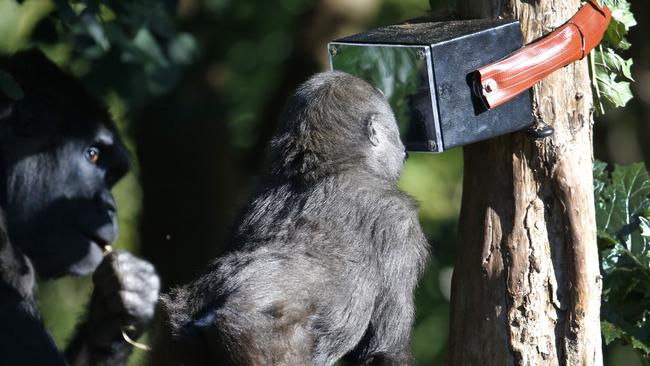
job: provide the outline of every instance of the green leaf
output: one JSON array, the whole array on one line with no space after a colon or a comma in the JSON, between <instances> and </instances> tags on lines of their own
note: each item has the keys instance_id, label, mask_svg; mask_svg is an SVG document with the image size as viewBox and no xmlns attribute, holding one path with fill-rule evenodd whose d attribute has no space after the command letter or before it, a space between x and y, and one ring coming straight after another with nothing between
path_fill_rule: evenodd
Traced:
<instances>
[{"instance_id":1,"label":"green leaf","mask_svg":"<svg viewBox=\"0 0 650 366\"><path fill-rule=\"evenodd\" d=\"M94 16L89 13L84 13L81 17L81 22L85 25L87 34L90 36L103 51L108 51L110 48L110 44L105 34L103 26Z\"/></svg>"},{"instance_id":2,"label":"green leaf","mask_svg":"<svg viewBox=\"0 0 650 366\"><path fill-rule=\"evenodd\" d=\"M597 235L598 233L599 242L601 249L613 248L616 244L618 242L616 239L606 232L599 229Z\"/></svg>"},{"instance_id":3,"label":"green leaf","mask_svg":"<svg viewBox=\"0 0 650 366\"><path fill-rule=\"evenodd\" d=\"M648 343L644 342L635 336L630 336L631 346L641 351L647 355L650 354L650 346Z\"/></svg>"},{"instance_id":4,"label":"green leaf","mask_svg":"<svg viewBox=\"0 0 650 366\"><path fill-rule=\"evenodd\" d=\"M158 43L154 37L151 33L146 27L142 27L137 33L133 41L133 45L152 61L156 63L159 66L167 66L168 62L161 49Z\"/></svg>"},{"instance_id":5,"label":"green leaf","mask_svg":"<svg viewBox=\"0 0 650 366\"><path fill-rule=\"evenodd\" d=\"M597 211L598 227L607 232L610 236L615 237L621 235L621 231L626 227L632 225L636 217L641 214L650 207L650 179L643 163L638 163L627 166L617 166L612 174L612 185L609 187L605 187L602 193L608 196L597 204Z\"/></svg>"},{"instance_id":6,"label":"green leaf","mask_svg":"<svg viewBox=\"0 0 650 366\"><path fill-rule=\"evenodd\" d=\"M605 42L614 48L623 49L623 50L628 49L630 45L626 38L630 28L637 24L632 12L630 10L630 5L628 1L621 1L610 6L612 13L612 19L605 35Z\"/></svg>"},{"instance_id":7,"label":"green leaf","mask_svg":"<svg viewBox=\"0 0 650 366\"><path fill-rule=\"evenodd\" d=\"M609 7L612 12L612 19L605 33L601 45L591 55L591 65L595 99L598 106L597 114L603 114L610 109L625 106L633 96L631 92L630 83L633 79L631 73L632 59L627 60L618 55L614 50L627 50L632 46L627 39L629 29L637 24L633 14L628 0L601 0L602 4Z\"/></svg>"},{"instance_id":8,"label":"green leaf","mask_svg":"<svg viewBox=\"0 0 650 366\"><path fill-rule=\"evenodd\" d=\"M606 184L609 184L610 180L606 168L607 168L607 164L601 161L596 160L593 165L593 170L594 192L595 196L597 200L601 195L604 189Z\"/></svg>"},{"instance_id":9,"label":"green leaf","mask_svg":"<svg viewBox=\"0 0 650 366\"><path fill-rule=\"evenodd\" d=\"M595 76L602 105L603 101L609 107L621 107L626 105L633 96L631 89L631 81L633 81L631 69L634 60L630 59L626 60L617 54L611 49L606 49L595 54Z\"/></svg>"},{"instance_id":10,"label":"green leaf","mask_svg":"<svg viewBox=\"0 0 650 366\"><path fill-rule=\"evenodd\" d=\"M614 74L622 79L630 81L634 81L631 71L631 67L633 66L633 60L631 59L626 60L620 56L611 48L608 48L599 53L599 58L595 59L596 66L610 74Z\"/></svg>"},{"instance_id":11,"label":"green leaf","mask_svg":"<svg viewBox=\"0 0 650 366\"><path fill-rule=\"evenodd\" d=\"M638 24L634 16L629 7L629 3L621 7L617 8L612 11L612 19L624 25L627 31L628 29Z\"/></svg>"},{"instance_id":12,"label":"green leaf","mask_svg":"<svg viewBox=\"0 0 650 366\"><path fill-rule=\"evenodd\" d=\"M190 34L184 33L179 33L175 38L170 41L168 48L168 53L172 61L179 64L190 64L194 59L196 55L197 48L197 44L194 38Z\"/></svg>"},{"instance_id":13,"label":"green leaf","mask_svg":"<svg viewBox=\"0 0 650 366\"><path fill-rule=\"evenodd\" d=\"M626 27L623 23L612 20L605 33L604 38L604 43L607 45L617 49L625 50L629 49L630 45L626 38L628 32Z\"/></svg>"},{"instance_id":14,"label":"green leaf","mask_svg":"<svg viewBox=\"0 0 650 366\"><path fill-rule=\"evenodd\" d=\"M611 321L607 319L601 321L601 330L606 346L617 340L621 340L638 350L647 357L650 355L650 343L648 342L647 323L643 321L633 324L629 323L622 319L615 319L615 321ZM645 318L645 311L644 314L641 318ZM607 314L611 316L616 314Z\"/></svg>"},{"instance_id":15,"label":"green leaf","mask_svg":"<svg viewBox=\"0 0 650 366\"><path fill-rule=\"evenodd\" d=\"M6 96L10 99L15 101L23 98L24 94L23 90L13 77L8 73L4 71L0 70L0 91Z\"/></svg>"},{"instance_id":16,"label":"green leaf","mask_svg":"<svg viewBox=\"0 0 650 366\"><path fill-rule=\"evenodd\" d=\"M614 341L618 339L623 339L624 331L619 328L610 322L602 319L601 324L601 331L605 341L606 346L607 345Z\"/></svg>"},{"instance_id":17,"label":"green leaf","mask_svg":"<svg viewBox=\"0 0 650 366\"><path fill-rule=\"evenodd\" d=\"M642 216L640 218L639 216L641 236L646 237L650 237L650 220Z\"/></svg>"},{"instance_id":18,"label":"green leaf","mask_svg":"<svg viewBox=\"0 0 650 366\"><path fill-rule=\"evenodd\" d=\"M633 97L631 89L631 83L626 81L616 81L616 75L608 74L603 75L601 74L596 77L601 93L602 100L611 108L624 107Z\"/></svg>"},{"instance_id":19,"label":"green leaf","mask_svg":"<svg viewBox=\"0 0 650 366\"><path fill-rule=\"evenodd\" d=\"M640 292L643 283L639 284L633 279L644 278L650 287L650 238L644 234L650 232L650 220L643 216L650 208L650 181L648 173L642 163L626 166L617 166L609 178L603 164L594 164L594 187L598 233L598 244L601 256L601 268L605 277L605 283L612 288L620 288L616 292L618 297L622 299L632 292ZM616 285L619 277L610 277L621 270L625 270L621 285ZM635 272L633 277L629 272Z\"/></svg>"},{"instance_id":20,"label":"green leaf","mask_svg":"<svg viewBox=\"0 0 650 366\"><path fill-rule=\"evenodd\" d=\"M100 4L99 7L99 12L98 16L101 21L104 22L108 22L113 21L116 19L116 15L114 11L108 6L105 4Z\"/></svg>"},{"instance_id":21,"label":"green leaf","mask_svg":"<svg viewBox=\"0 0 650 366\"><path fill-rule=\"evenodd\" d=\"M626 166L616 166L612 174L612 182L616 192L624 197L624 201L619 203L619 207L628 217L632 215L641 215L646 209L650 208L650 177L643 163L636 163Z\"/></svg>"}]
</instances>

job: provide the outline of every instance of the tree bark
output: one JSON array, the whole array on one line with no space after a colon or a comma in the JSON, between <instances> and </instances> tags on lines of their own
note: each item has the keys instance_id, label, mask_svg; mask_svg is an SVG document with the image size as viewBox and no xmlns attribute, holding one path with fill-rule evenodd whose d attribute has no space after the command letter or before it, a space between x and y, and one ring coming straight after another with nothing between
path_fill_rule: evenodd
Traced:
<instances>
[{"instance_id":1,"label":"tree bark","mask_svg":"<svg viewBox=\"0 0 650 366\"><path fill-rule=\"evenodd\" d=\"M599 315L600 305L601 277L599 271L592 180L593 153L592 149L593 105L587 60L583 60L557 71L533 88L534 115L556 129L552 138L533 142L524 131L468 146L464 150L464 185L455 268L452 284L449 365L602 365L602 357ZM502 1L458 0L459 14L468 17L490 17L496 15L520 20L525 43L531 42L561 25L575 13L581 4L579 0L506 0Z\"/></svg>"},{"instance_id":2,"label":"tree bark","mask_svg":"<svg viewBox=\"0 0 650 366\"><path fill-rule=\"evenodd\" d=\"M634 60L633 76L636 81L633 85L633 89L635 97L631 102L632 110L636 112L637 125L637 139L647 167L650 167L650 39L646 36L650 30L650 5L647 1L641 0L633 0L631 3L633 12L639 24L631 29L630 38L632 45L630 51L630 55Z\"/></svg>"}]
</instances>

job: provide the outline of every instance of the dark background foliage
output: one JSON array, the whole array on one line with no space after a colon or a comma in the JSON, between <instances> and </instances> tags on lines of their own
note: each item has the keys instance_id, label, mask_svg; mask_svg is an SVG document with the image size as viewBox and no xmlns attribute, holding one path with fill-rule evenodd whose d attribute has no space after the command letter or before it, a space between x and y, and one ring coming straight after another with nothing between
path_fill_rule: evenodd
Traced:
<instances>
[{"instance_id":1,"label":"dark background foliage","mask_svg":"<svg viewBox=\"0 0 650 366\"><path fill-rule=\"evenodd\" d=\"M136 162L133 172L115 188L120 212L121 235L117 246L136 252L156 263L166 288L191 279L209 260L220 253L229 224L244 203L266 163L266 148L284 103L295 87L315 72L328 68L326 42L376 26L424 15L431 8L444 11L454 6L452 0L281 0L272 2L259 0L96 0L78 1L56 0L0 0L0 53L7 53L36 45L60 65L82 79L92 93L106 101L125 136ZM455 149L440 155L413 154L406 166L400 186L421 202L420 220L433 247L433 259L418 290L417 322L413 343L414 355L421 365L437 365L444 362L448 323L450 278L454 253L461 193L462 149ZM646 0L632 0L632 7L639 23L630 34L632 46L626 53L635 59L633 90L637 97L626 108L615 110L598 119L594 138L596 157L609 163L627 164L636 161L650 161L650 40L650 6ZM87 279L66 279L41 285L40 298L46 322L60 345L64 345L91 285ZM622 340L609 344L606 354L609 365L640 365L641 359ZM140 364L142 355L138 353L131 364Z\"/></svg>"}]
</instances>

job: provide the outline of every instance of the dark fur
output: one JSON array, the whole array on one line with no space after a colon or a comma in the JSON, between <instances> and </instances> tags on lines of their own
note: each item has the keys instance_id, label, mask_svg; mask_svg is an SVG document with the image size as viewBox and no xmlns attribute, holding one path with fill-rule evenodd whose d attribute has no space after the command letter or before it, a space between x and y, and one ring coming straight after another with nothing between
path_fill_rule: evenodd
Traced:
<instances>
[{"instance_id":1,"label":"dark fur","mask_svg":"<svg viewBox=\"0 0 650 366\"><path fill-rule=\"evenodd\" d=\"M418 221L416 203L396 186L402 167L404 152L390 107L378 91L362 80L339 72L318 74L301 86L289 102L280 129L272 141L272 171L263 189L250 202L239 221L228 252L213 263L205 274L187 286L175 290L163 300L173 338L161 340L151 361L152 365L173 364L196 365L331 365L343 357L356 364L408 364L410 360L410 335L414 315L413 292L427 257L428 246Z\"/></svg>"},{"instance_id":2,"label":"dark fur","mask_svg":"<svg viewBox=\"0 0 650 366\"><path fill-rule=\"evenodd\" d=\"M116 253L103 258L101 246L114 242L117 234L116 205L109 189L128 171L128 155L104 107L92 98L75 79L61 71L39 52L29 51L0 59L0 70L11 75L24 92L24 97L13 99L0 91L0 303L0 365L124 365L132 348L122 338L120 327L127 325L137 326L130 336L137 337L152 314L158 291L158 279L150 264L125 253ZM101 262L106 269L94 274L95 287L86 317L80 324L64 355L59 352L42 322L34 296L36 277L52 279L68 274L84 275L92 272ZM98 149L101 158L94 164L86 153L90 147ZM114 270L117 264L126 269L120 272Z\"/></svg>"}]
</instances>

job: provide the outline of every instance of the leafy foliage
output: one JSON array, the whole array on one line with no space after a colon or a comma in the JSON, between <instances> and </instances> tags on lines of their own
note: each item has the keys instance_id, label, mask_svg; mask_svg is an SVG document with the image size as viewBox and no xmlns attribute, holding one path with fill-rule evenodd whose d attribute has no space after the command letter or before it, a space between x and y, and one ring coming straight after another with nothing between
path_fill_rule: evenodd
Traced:
<instances>
[{"instance_id":1,"label":"leafy foliage","mask_svg":"<svg viewBox=\"0 0 650 366\"><path fill-rule=\"evenodd\" d=\"M193 36L175 31L175 1L143 0L122 1L112 0L52 0L54 5L39 13L40 19L33 21L34 27L30 42L17 45L21 48L36 44L57 61L66 65L86 82L97 96L104 97L111 91L115 91L131 105L141 104L151 98L169 91L179 80L183 68L193 62L197 47ZM14 6L18 9L32 7L33 1ZM9 84L3 83L3 91Z\"/></svg>"},{"instance_id":2,"label":"leafy foliage","mask_svg":"<svg viewBox=\"0 0 650 366\"><path fill-rule=\"evenodd\" d=\"M599 245L601 257L601 272L604 278L603 289L602 330L606 345L618 339L631 345L639 351L646 362L650 362L650 178L643 164L639 163L628 166L616 166L611 175L607 172L605 163L597 162L594 167L594 184Z\"/></svg>"},{"instance_id":3,"label":"leafy foliage","mask_svg":"<svg viewBox=\"0 0 650 366\"><path fill-rule=\"evenodd\" d=\"M600 2L612 10L612 20L604 36L602 43L590 56L592 71L593 83L598 107L597 112L602 115L609 109L625 106L633 96L630 86L633 79L631 73L632 59L625 59L616 52L629 49L631 45L627 39L627 35L630 28L636 25L636 21L630 9L630 4L628 0L601 0Z\"/></svg>"}]
</instances>

